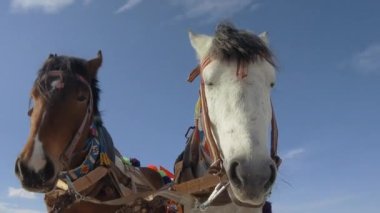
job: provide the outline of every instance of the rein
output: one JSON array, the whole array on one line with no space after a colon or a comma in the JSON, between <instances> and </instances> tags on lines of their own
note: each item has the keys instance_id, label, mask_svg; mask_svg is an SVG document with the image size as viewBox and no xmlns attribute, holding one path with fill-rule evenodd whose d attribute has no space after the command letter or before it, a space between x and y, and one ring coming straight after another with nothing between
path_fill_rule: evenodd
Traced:
<instances>
[{"instance_id":1,"label":"rein","mask_svg":"<svg viewBox=\"0 0 380 213\"><path fill-rule=\"evenodd\" d=\"M201 77L200 96L200 103L202 111L202 116L203 126L205 134L205 140L207 144L208 144L210 148L212 161L209 172L212 174L217 174L222 172L223 166L222 167L223 159L222 154L216 142L214 135L212 131L211 122L209 117L206 97L205 92L205 83L203 77ZM188 81L191 82L204 70L206 66L210 64L212 61L210 57L206 57L190 74Z\"/></svg>"}]
</instances>

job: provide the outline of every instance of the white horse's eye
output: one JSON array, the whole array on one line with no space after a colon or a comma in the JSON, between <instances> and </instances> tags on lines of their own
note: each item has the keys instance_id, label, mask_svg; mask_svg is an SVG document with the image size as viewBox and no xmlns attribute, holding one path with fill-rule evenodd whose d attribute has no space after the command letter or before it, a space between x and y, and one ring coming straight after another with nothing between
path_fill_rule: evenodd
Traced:
<instances>
[{"instance_id":1,"label":"white horse's eye","mask_svg":"<svg viewBox=\"0 0 380 213\"><path fill-rule=\"evenodd\" d=\"M212 82L206 82L206 85L209 86L213 86L215 84Z\"/></svg>"},{"instance_id":2,"label":"white horse's eye","mask_svg":"<svg viewBox=\"0 0 380 213\"><path fill-rule=\"evenodd\" d=\"M270 85L271 89L272 88L276 85L275 84L273 81Z\"/></svg>"}]
</instances>

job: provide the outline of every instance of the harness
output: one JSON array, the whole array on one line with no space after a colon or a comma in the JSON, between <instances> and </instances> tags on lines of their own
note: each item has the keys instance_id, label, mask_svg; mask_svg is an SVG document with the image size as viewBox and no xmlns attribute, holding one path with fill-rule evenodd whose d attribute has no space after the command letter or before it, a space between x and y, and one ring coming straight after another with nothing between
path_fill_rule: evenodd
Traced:
<instances>
[{"instance_id":1,"label":"harness","mask_svg":"<svg viewBox=\"0 0 380 213\"><path fill-rule=\"evenodd\" d=\"M92 136L87 140L88 153L81 165L71 170L61 172L55 190L46 194L45 199L50 208L50 212L59 212L75 202L84 201L99 204L118 206L132 205L139 198L145 198L152 194L155 189L145 178L139 169L125 162L118 152L114 155L114 161L111 161L107 154L104 150L114 147L106 148L107 144L112 144L112 141L105 141L111 139L103 126L96 126L96 136ZM106 188L109 193L110 200L100 200L97 198L103 188Z\"/></svg>"},{"instance_id":2,"label":"harness","mask_svg":"<svg viewBox=\"0 0 380 213\"><path fill-rule=\"evenodd\" d=\"M199 98L195 108L195 126L188 129L186 136L192 128L191 136L187 137L187 142L185 150L182 155L182 159L177 161L175 167L175 180L176 184L174 190L181 192L183 194L187 193L197 197L197 200L203 200L203 203L198 203L198 208L204 210L213 203L213 205L225 204L231 202L227 192L225 191L229 183L223 167L223 156L214 136L209 116L205 91L205 83L201 73L213 60L207 56L201 62L189 75L188 81L192 82L197 76L201 75ZM281 165L281 160L277 153L278 141L278 129L272 102L271 104L272 109L271 132L271 147L270 151L271 157L276 164L277 168ZM238 78L245 78L247 75L247 65L238 61L236 74ZM196 179L195 168L200 164L204 164L208 169L209 174ZM271 212L270 202L266 202L263 208L263 212ZM251 207L259 207L243 204L240 205Z\"/></svg>"},{"instance_id":3,"label":"harness","mask_svg":"<svg viewBox=\"0 0 380 213\"><path fill-rule=\"evenodd\" d=\"M110 165L111 161L114 162L114 157L112 161L108 156L112 156L113 155L106 152L109 150L113 150L113 147L110 147L112 144L112 139L109 138L104 127L93 124L90 129L91 135L87 140L86 145L84 149L87 153L84 161L77 167L68 171L61 172L60 176L64 178L68 177L73 181L87 174L91 171L98 166L106 166ZM110 141L111 143L106 143Z\"/></svg>"}]
</instances>

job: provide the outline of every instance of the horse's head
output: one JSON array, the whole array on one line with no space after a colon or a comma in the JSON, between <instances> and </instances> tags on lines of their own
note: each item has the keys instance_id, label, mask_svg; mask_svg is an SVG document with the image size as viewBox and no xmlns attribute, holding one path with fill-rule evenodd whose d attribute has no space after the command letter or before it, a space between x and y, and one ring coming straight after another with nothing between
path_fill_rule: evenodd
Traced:
<instances>
[{"instance_id":1,"label":"horse's head","mask_svg":"<svg viewBox=\"0 0 380 213\"><path fill-rule=\"evenodd\" d=\"M30 133L24 148L16 161L15 171L24 188L31 191L42 192L50 191L55 185L60 171L69 167L70 162L74 156L74 150L80 150L84 145L84 143L78 143L85 140L89 133L89 128L93 115L98 113L97 103L98 101L98 92L96 76L98 69L102 62L102 56L100 50L97 58L88 61L77 58L64 56L50 55L43 65L39 72L31 91L31 102L33 105L29 111L30 121Z\"/></svg>"},{"instance_id":2,"label":"horse's head","mask_svg":"<svg viewBox=\"0 0 380 213\"><path fill-rule=\"evenodd\" d=\"M275 68L271 52L268 47L268 41L265 33L258 36L246 31L235 29L231 24L220 24L217 29L215 36L189 34L191 43L200 61L201 86L204 90L211 130L223 161L223 165L230 183L229 191L232 199L237 203L258 206L262 205L270 192L276 176L277 169L268 149L268 131L272 120L271 91L275 83Z\"/></svg>"}]
</instances>

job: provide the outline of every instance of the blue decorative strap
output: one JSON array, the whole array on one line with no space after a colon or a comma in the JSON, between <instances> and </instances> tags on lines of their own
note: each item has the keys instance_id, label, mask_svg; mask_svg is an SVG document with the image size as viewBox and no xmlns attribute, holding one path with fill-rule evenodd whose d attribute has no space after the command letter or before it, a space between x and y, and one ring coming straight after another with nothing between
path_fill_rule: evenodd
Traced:
<instances>
[{"instance_id":1,"label":"blue decorative strap","mask_svg":"<svg viewBox=\"0 0 380 213\"><path fill-rule=\"evenodd\" d=\"M106 138L97 130L99 129L92 125L91 130L92 136L87 140L85 150L89 150L86 157L82 164L72 170L66 171L61 172L60 177L64 177L68 176L73 181L87 174L91 171L95 169L97 164L106 166L110 164L111 161L107 154L107 149L103 140Z\"/></svg>"}]
</instances>

